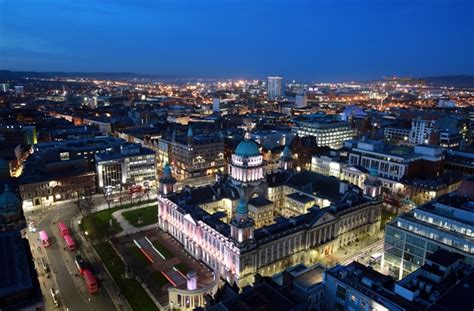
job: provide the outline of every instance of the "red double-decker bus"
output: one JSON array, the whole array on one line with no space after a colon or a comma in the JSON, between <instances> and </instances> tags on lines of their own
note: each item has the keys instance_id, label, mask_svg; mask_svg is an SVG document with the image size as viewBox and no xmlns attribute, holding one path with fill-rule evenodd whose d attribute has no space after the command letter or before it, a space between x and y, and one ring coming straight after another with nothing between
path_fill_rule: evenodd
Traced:
<instances>
[{"instance_id":1,"label":"red double-decker bus","mask_svg":"<svg viewBox=\"0 0 474 311\"><path fill-rule=\"evenodd\" d=\"M58 226L61 236L69 235L69 232L67 227L63 222L59 222L58 225Z\"/></svg>"},{"instance_id":2,"label":"red double-decker bus","mask_svg":"<svg viewBox=\"0 0 474 311\"><path fill-rule=\"evenodd\" d=\"M71 236L69 235L64 235L64 240L67 247L70 251L74 251L76 248L75 243Z\"/></svg>"},{"instance_id":3,"label":"red double-decker bus","mask_svg":"<svg viewBox=\"0 0 474 311\"><path fill-rule=\"evenodd\" d=\"M134 186L131 186L129 189L129 194L131 195L141 193L143 192L143 190L142 186L138 185Z\"/></svg>"},{"instance_id":4,"label":"red double-decker bus","mask_svg":"<svg viewBox=\"0 0 474 311\"><path fill-rule=\"evenodd\" d=\"M96 293L98 290L98 283L95 277L91 271L87 269L86 268L83 272L83 277L86 283L88 290L90 294Z\"/></svg>"}]
</instances>

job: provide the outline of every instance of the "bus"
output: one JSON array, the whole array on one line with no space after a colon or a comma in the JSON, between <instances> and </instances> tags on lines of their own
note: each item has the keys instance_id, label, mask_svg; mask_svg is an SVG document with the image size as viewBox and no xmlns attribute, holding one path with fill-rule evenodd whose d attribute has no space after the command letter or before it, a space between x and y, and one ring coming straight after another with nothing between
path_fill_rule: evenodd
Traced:
<instances>
[{"instance_id":1,"label":"bus","mask_svg":"<svg viewBox=\"0 0 474 311\"><path fill-rule=\"evenodd\" d=\"M64 237L65 243L67 247L70 251L74 251L76 248L74 240L72 239L70 235L64 235Z\"/></svg>"},{"instance_id":2,"label":"bus","mask_svg":"<svg viewBox=\"0 0 474 311\"><path fill-rule=\"evenodd\" d=\"M83 259L81 255L77 255L75 258L75 262L76 266L78 269L81 275L83 275L84 271L88 270L89 266L87 262Z\"/></svg>"},{"instance_id":3,"label":"bus","mask_svg":"<svg viewBox=\"0 0 474 311\"><path fill-rule=\"evenodd\" d=\"M88 290L90 294L96 293L98 290L98 284L96 279L92 272L88 269L85 269L83 272L83 276L87 286Z\"/></svg>"},{"instance_id":4,"label":"bus","mask_svg":"<svg viewBox=\"0 0 474 311\"><path fill-rule=\"evenodd\" d=\"M63 222L59 222L58 225L60 234L64 237L65 235L69 235L69 232L67 227Z\"/></svg>"},{"instance_id":5,"label":"bus","mask_svg":"<svg viewBox=\"0 0 474 311\"><path fill-rule=\"evenodd\" d=\"M44 230L39 232L39 236L41 243L43 247L47 247L51 245L50 244L49 238L46 232Z\"/></svg>"}]
</instances>

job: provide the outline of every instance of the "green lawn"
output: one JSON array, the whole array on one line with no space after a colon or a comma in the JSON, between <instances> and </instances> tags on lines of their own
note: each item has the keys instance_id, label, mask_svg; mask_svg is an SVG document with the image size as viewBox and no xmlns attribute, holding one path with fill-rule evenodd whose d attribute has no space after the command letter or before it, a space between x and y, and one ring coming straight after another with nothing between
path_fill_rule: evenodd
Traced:
<instances>
[{"instance_id":1,"label":"green lawn","mask_svg":"<svg viewBox=\"0 0 474 311\"><path fill-rule=\"evenodd\" d=\"M137 202L133 204L125 204L121 206L115 206L115 207L91 214L83 218L81 226L82 230L88 232L88 236L92 239L97 240L101 240L107 237L107 235L113 235L118 233L122 231L121 226L112 217L112 213L122 209L126 209L131 207L145 204L155 202L155 200L146 200L148 201ZM110 226L110 221L112 218L112 226Z\"/></svg>"},{"instance_id":2,"label":"green lawn","mask_svg":"<svg viewBox=\"0 0 474 311\"><path fill-rule=\"evenodd\" d=\"M164 256L165 256L165 259L170 259L176 257L166 248L158 241L153 241L152 243L159 252Z\"/></svg>"},{"instance_id":3,"label":"green lawn","mask_svg":"<svg viewBox=\"0 0 474 311\"><path fill-rule=\"evenodd\" d=\"M156 285L160 288L167 284L169 284L169 282L161 272L162 271L155 271L150 274L151 281L152 281L154 285Z\"/></svg>"},{"instance_id":4,"label":"green lawn","mask_svg":"<svg viewBox=\"0 0 474 311\"><path fill-rule=\"evenodd\" d=\"M122 231L121 227L112 216L112 213L120 209L120 207L116 207L110 209L104 210L87 216L83 218L81 225L83 231L88 233L88 237L95 240L96 239L101 240L107 236L107 234L112 235L116 234ZM110 221L112 218L112 226L110 226Z\"/></svg>"},{"instance_id":5,"label":"green lawn","mask_svg":"<svg viewBox=\"0 0 474 311\"><path fill-rule=\"evenodd\" d=\"M127 279L124 277L125 265L108 242L103 242L95 246L95 247L103 262L114 278L121 291L128 301L134 310L148 310L150 311L159 310L138 282L132 279Z\"/></svg>"},{"instance_id":6,"label":"green lawn","mask_svg":"<svg viewBox=\"0 0 474 311\"><path fill-rule=\"evenodd\" d=\"M138 247L135 245L128 247L129 252L131 253L134 259L135 260L136 260L142 265L147 266L145 265L150 265L151 263Z\"/></svg>"},{"instance_id":7,"label":"green lawn","mask_svg":"<svg viewBox=\"0 0 474 311\"><path fill-rule=\"evenodd\" d=\"M158 222L158 218L157 214L158 212L157 205L152 205L147 207L138 209L131 211L127 211L122 214L129 222L131 224L136 227L140 227L156 223ZM143 223L139 224L138 221L140 216L142 217Z\"/></svg>"}]
</instances>

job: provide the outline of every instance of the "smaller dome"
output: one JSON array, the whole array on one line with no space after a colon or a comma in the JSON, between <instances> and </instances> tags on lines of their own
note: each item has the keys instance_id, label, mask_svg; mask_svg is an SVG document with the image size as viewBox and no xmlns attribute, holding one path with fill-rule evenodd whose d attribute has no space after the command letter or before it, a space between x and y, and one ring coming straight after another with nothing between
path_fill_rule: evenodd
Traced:
<instances>
[{"instance_id":1,"label":"smaller dome","mask_svg":"<svg viewBox=\"0 0 474 311\"><path fill-rule=\"evenodd\" d=\"M189 126L187 134L188 137L193 137L193 131L191 126Z\"/></svg>"},{"instance_id":2,"label":"smaller dome","mask_svg":"<svg viewBox=\"0 0 474 311\"><path fill-rule=\"evenodd\" d=\"M11 191L10 190L8 185L5 185L5 190L0 196L0 214L6 214L17 213L21 207L21 202L19 198Z\"/></svg>"},{"instance_id":3,"label":"smaller dome","mask_svg":"<svg viewBox=\"0 0 474 311\"><path fill-rule=\"evenodd\" d=\"M241 142L240 142L235 151L235 155L236 154L243 157L259 156L260 154L259 149L255 142L246 139Z\"/></svg>"},{"instance_id":4,"label":"smaller dome","mask_svg":"<svg viewBox=\"0 0 474 311\"><path fill-rule=\"evenodd\" d=\"M237 206L236 211L237 214L244 215L248 214L248 208L247 204L244 199L241 198Z\"/></svg>"},{"instance_id":5,"label":"smaller dome","mask_svg":"<svg viewBox=\"0 0 474 311\"><path fill-rule=\"evenodd\" d=\"M163 177L167 178L171 177L172 171L172 170L168 162L166 162L164 167L163 170Z\"/></svg>"}]
</instances>

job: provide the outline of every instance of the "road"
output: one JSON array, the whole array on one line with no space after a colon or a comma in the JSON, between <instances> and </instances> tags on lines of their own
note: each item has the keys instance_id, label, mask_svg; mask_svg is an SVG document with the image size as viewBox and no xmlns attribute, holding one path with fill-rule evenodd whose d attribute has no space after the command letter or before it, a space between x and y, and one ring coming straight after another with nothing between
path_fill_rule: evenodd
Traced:
<instances>
[{"instance_id":1,"label":"road","mask_svg":"<svg viewBox=\"0 0 474 311\"><path fill-rule=\"evenodd\" d=\"M39 246L38 233L27 233L34 259L40 272L40 282L44 296L46 297L46 309L49 310L53 309L52 299L49 293L50 288L58 289L59 293L60 307L64 310L116 310L115 306L105 290L101 289L98 293L92 295L88 293L85 283L81 276L77 273L77 269L74 262L74 255L81 254L84 258L88 258L80 244L80 240L77 235L81 233L72 232L71 220L77 215L77 208L72 208L69 206L57 207L53 210L32 214L25 215L28 220L34 220L38 231L45 230L50 238L51 246L45 249ZM63 221L68 227L78 247L76 251L72 252L64 248L64 242L58 231L57 224L58 219ZM39 262L43 256L51 271L50 278L47 278ZM91 262L96 273L100 273L103 268L95 262Z\"/></svg>"},{"instance_id":2,"label":"road","mask_svg":"<svg viewBox=\"0 0 474 311\"><path fill-rule=\"evenodd\" d=\"M384 241L385 240L381 239L357 251L357 253L355 254L350 258L341 263L343 265L347 265L353 261L357 261L363 264L368 265L370 258L373 254L379 253L383 253ZM380 263L377 264L373 266L375 270L381 269L380 268Z\"/></svg>"}]
</instances>

